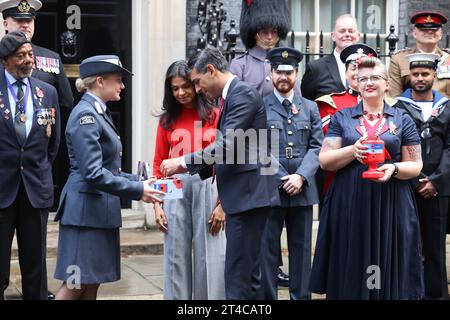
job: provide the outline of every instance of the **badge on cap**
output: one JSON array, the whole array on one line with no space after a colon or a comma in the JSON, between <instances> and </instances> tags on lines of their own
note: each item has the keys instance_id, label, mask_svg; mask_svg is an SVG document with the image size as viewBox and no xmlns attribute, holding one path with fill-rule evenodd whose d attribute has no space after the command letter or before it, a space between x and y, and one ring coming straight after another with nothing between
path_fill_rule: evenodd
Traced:
<instances>
[{"instance_id":1,"label":"badge on cap","mask_svg":"<svg viewBox=\"0 0 450 320\"><path fill-rule=\"evenodd\" d=\"M20 2L18 6L18 11L22 13L29 13L31 8L31 7L27 1L24 0Z\"/></svg>"}]
</instances>

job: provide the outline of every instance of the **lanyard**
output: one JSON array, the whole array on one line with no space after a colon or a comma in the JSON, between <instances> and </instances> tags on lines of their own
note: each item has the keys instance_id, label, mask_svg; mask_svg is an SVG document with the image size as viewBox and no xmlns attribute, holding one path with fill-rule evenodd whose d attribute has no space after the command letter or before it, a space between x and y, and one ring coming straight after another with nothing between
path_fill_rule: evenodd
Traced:
<instances>
[{"instance_id":1,"label":"lanyard","mask_svg":"<svg viewBox=\"0 0 450 320\"><path fill-rule=\"evenodd\" d=\"M26 112L30 90L30 86L28 83L26 86L26 93L25 93L23 106L21 109L17 104L19 100L16 93L13 88L12 85L6 77L6 79L7 87L15 100L16 104L16 106L22 114L25 114Z\"/></svg>"}]
</instances>

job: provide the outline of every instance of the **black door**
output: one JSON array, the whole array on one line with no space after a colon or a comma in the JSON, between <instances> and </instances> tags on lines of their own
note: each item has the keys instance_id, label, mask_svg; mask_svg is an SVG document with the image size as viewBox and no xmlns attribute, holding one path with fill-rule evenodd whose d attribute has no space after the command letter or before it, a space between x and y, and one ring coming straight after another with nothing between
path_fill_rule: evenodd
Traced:
<instances>
[{"instance_id":1,"label":"black door","mask_svg":"<svg viewBox=\"0 0 450 320\"><path fill-rule=\"evenodd\" d=\"M75 101L74 106L79 102L81 95L77 92L74 85L79 73L78 66L82 60L93 55L108 54L117 54L126 68L131 69L132 56L131 43L131 1L91 0L78 1L74 0L43 0L43 8L37 13L35 35L32 41L36 44L58 52L61 56L74 93ZM131 140L132 136L131 125L131 108L132 104L131 93L131 78L124 80L126 88L122 95L122 101L108 104L113 116L114 122L122 138L124 154L122 167L125 172L132 172L131 157ZM60 194L67 179L69 169L65 139L63 139L59 156L55 163L54 173L55 183L55 206L57 207ZM81 29L71 30L76 37L76 41L74 47L61 45L61 38L68 30L67 21L74 22L71 18L72 12L68 15L67 10L72 5L78 6L81 14ZM61 114L63 121L63 131L70 111L62 109ZM123 207L130 208L131 201L122 201Z\"/></svg>"}]
</instances>

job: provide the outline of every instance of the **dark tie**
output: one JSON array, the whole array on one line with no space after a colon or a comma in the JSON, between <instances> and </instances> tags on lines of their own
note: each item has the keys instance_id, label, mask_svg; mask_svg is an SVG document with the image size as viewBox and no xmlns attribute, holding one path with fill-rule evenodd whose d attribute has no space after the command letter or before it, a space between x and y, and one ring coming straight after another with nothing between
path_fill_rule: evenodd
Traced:
<instances>
[{"instance_id":1,"label":"dark tie","mask_svg":"<svg viewBox=\"0 0 450 320\"><path fill-rule=\"evenodd\" d=\"M282 104L285 108L288 113L290 112L291 107L292 103L287 99L285 99Z\"/></svg>"},{"instance_id":2,"label":"dark tie","mask_svg":"<svg viewBox=\"0 0 450 320\"><path fill-rule=\"evenodd\" d=\"M220 113L222 113L225 103L225 100L221 97L220 96L219 101Z\"/></svg>"},{"instance_id":3,"label":"dark tie","mask_svg":"<svg viewBox=\"0 0 450 320\"><path fill-rule=\"evenodd\" d=\"M105 113L112 123L113 123L112 115L109 109L106 107Z\"/></svg>"},{"instance_id":4,"label":"dark tie","mask_svg":"<svg viewBox=\"0 0 450 320\"><path fill-rule=\"evenodd\" d=\"M16 104L16 116L14 122L14 124L17 136L20 144L22 145L25 143L27 135L26 132L26 127L25 122L21 122L21 115L25 112L24 107L25 103L24 99L25 97L23 89L23 83L22 81L18 81L14 84L16 84L18 88L17 95L18 100Z\"/></svg>"}]
</instances>

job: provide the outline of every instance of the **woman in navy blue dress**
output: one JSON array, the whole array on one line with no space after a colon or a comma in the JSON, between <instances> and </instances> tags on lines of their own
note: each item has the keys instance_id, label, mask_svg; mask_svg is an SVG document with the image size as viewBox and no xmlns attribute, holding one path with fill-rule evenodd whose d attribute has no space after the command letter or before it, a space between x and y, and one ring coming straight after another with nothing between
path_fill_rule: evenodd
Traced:
<instances>
[{"instance_id":1,"label":"woman in navy blue dress","mask_svg":"<svg viewBox=\"0 0 450 320\"><path fill-rule=\"evenodd\" d=\"M419 137L411 118L400 109L389 105L385 101L385 94L389 88L386 69L377 58L365 58L359 63L358 76L358 86L363 100L357 107L342 110L333 117L319 159L323 170L338 172L325 199L320 223L311 279L311 291L317 293L326 294L327 299L422 299L424 294L421 258L420 231L414 194L407 180L419 175L422 167L422 163ZM368 149L361 143L366 139L378 139L384 140L386 162L377 169L385 175L377 180L367 180L362 178L362 173L368 169L363 163Z\"/></svg>"}]
</instances>

